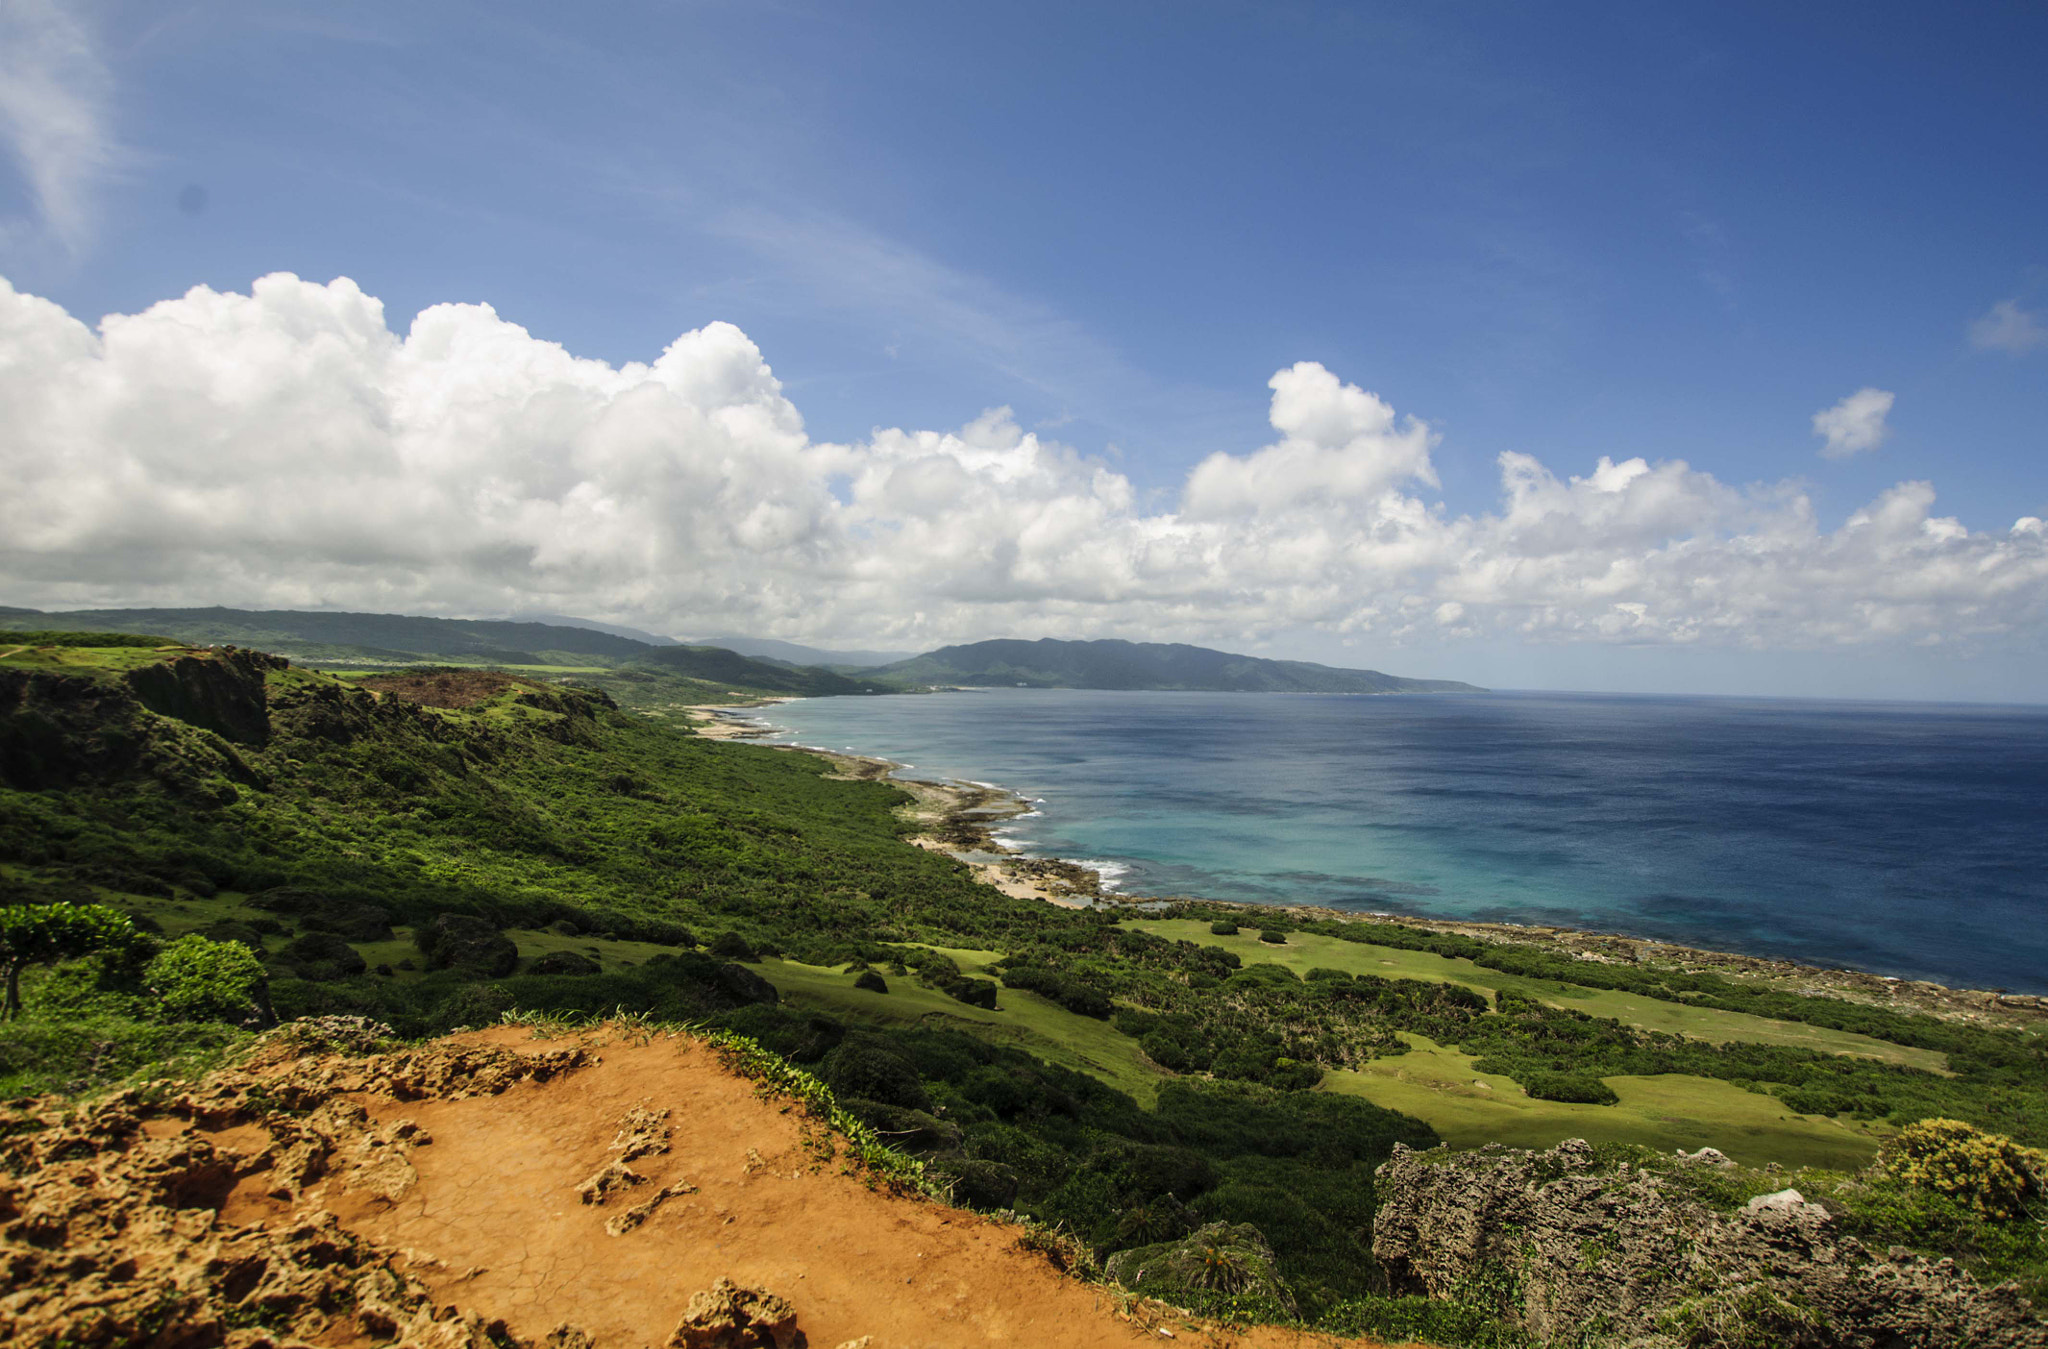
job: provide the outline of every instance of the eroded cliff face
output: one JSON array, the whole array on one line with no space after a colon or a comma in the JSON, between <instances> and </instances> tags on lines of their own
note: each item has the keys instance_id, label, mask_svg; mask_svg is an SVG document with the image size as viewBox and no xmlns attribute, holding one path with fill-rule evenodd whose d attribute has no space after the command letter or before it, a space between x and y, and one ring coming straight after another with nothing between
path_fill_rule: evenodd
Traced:
<instances>
[{"instance_id":1,"label":"eroded cliff face","mask_svg":"<svg viewBox=\"0 0 2048 1349\"><path fill-rule=\"evenodd\" d=\"M118 779L136 772L153 772L175 789L207 775L222 775L250 785L258 779L235 747L261 748L272 734L266 673L287 668L287 661L255 651L224 650L176 655L115 675L105 671L0 669L0 783L22 790L47 790ZM173 742L155 732L160 723L150 714L212 733L195 741Z\"/></svg>"},{"instance_id":2,"label":"eroded cliff face","mask_svg":"<svg viewBox=\"0 0 2048 1349\"><path fill-rule=\"evenodd\" d=\"M238 745L263 746L269 739L270 725L265 683L266 672L288 668L287 659L253 651L226 648L141 666L129 672L126 681L142 704L155 712L213 732Z\"/></svg>"},{"instance_id":3,"label":"eroded cliff face","mask_svg":"<svg viewBox=\"0 0 2048 1349\"><path fill-rule=\"evenodd\" d=\"M1485 1305L1544 1345L1657 1349L1763 1346L1803 1349L2029 1349L2048 1345L2048 1325L2011 1284L1988 1288L1947 1260L1931 1260L1898 1247L1876 1252L1842 1231L1830 1211L1790 1190L1757 1198L1731 1213L1709 1207L1670 1174L1625 1162L1603 1164L1590 1144L1575 1139L1543 1153L1492 1146L1471 1153L1417 1152L1401 1147L1381 1169L1373 1249L1397 1290ZM1726 1160L1707 1149L1683 1166L1726 1167Z\"/></svg>"}]
</instances>

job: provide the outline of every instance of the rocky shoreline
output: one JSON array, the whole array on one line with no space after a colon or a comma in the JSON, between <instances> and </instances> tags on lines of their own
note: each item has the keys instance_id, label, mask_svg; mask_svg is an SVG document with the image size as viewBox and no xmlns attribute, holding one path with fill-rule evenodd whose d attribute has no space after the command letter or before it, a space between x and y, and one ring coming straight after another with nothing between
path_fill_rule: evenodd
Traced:
<instances>
[{"instance_id":1,"label":"rocky shoreline","mask_svg":"<svg viewBox=\"0 0 2048 1349\"><path fill-rule=\"evenodd\" d=\"M1392 923L1422 931L1455 934L1493 943L1531 945L1551 949L1589 963L1649 965L1730 975L1800 994L1824 996L1951 1019L2018 1028L2048 1025L2048 996L1956 988L1929 981L1901 979L1852 969L1816 966L1784 959L1689 947L1643 937L1562 927L1437 918L1388 912L1360 912L1313 905L1270 905L1192 896L1124 896L1103 887L1099 872L1071 860L1029 857L994 837L1001 823L1032 811L1032 803L1013 792L979 783L889 778L917 798L911 815L924 826L910 842L952 856L973 868L980 879L1007 894L1073 907L1120 906L1151 908L1194 903L1256 915L1277 912L1322 921ZM758 740L774 733L739 707L692 707L698 733L719 740ZM800 746L776 746L822 757L851 779L887 778L902 766L891 761ZM790 701L773 698L747 707Z\"/></svg>"}]
</instances>

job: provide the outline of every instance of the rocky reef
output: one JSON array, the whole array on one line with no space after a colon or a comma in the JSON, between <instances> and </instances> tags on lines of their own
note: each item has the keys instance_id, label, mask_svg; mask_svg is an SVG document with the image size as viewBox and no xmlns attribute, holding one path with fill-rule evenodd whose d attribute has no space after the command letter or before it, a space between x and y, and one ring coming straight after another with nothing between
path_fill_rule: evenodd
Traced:
<instances>
[{"instance_id":1,"label":"rocky reef","mask_svg":"<svg viewBox=\"0 0 2048 1349\"><path fill-rule=\"evenodd\" d=\"M1709 1202L1739 1188L1689 1183L1688 1174L1735 1170L1712 1148L1680 1158L1632 1161L1574 1139L1542 1153L1493 1146L1462 1154L1401 1148L1381 1168L1373 1250L1396 1290L1482 1305L1541 1344L1646 1349L1765 1345L1793 1349L2034 1349L2048 1345L2048 1325L2011 1283L1987 1287L1948 1259L1929 1259L1898 1246L1875 1251L1847 1232L1833 1209L1786 1187L1732 1204Z\"/></svg>"}]
</instances>

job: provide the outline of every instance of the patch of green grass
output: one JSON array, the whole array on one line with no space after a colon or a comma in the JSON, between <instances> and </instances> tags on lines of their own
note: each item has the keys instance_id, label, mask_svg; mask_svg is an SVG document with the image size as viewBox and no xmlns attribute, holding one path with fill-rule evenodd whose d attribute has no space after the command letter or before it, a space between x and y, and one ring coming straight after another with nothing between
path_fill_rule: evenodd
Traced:
<instances>
[{"instance_id":1,"label":"patch of green grass","mask_svg":"<svg viewBox=\"0 0 2048 1349\"><path fill-rule=\"evenodd\" d=\"M1434 953L1345 941L1310 933L1290 932L1284 947L1263 943L1249 930L1234 936L1213 936L1207 922L1195 920L1139 920L1125 925L1172 939L1195 941L1232 950L1243 959L1274 961L1303 974L1316 967L1341 969L1348 973L1458 984L1490 995L1508 991L1550 1005L1717 1044L1745 1042L1786 1046L1866 1058L1936 1072L1946 1071L1946 1056L1940 1052L1894 1044L1857 1033L1715 1009L1695 1007L1631 993L1529 978L1482 967L1465 958L1448 958Z\"/></svg>"},{"instance_id":2,"label":"patch of green grass","mask_svg":"<svg viewBox=\"0 0 2048 1349\"><path fill-rule=\"evenodd\" d=\"M151 647L22 647L9 641L6 634L0 635L0 660L9 665L42 670L71 670L121 673L163 661L166 655Z\"/></svg>"},{"instance_id":3,"label":"patch of green grass","mask_svg":"<svg viewBox=\"0 0 2048 1349\"><path fill-rule=\"evenodd\" d=\"M1150 1108L1166 1075L1145 1061L1136 1041L1102 1020L1075 1014L1029 991L1004 988L997 1011L974 1007L917 983L915 975L886 976L890 992L882 995L853 987L854 975L834 969L769 958L751 966L794 1005L827 1010L845 1019L879 1025L957 1024L984 1039L1013 1046L1046 1061L1097 1078ZM947 955L993 957L995 953L947 950Z\"/></svg>"},{"instance_id":4,"label":"patch of green grass","mask_svg":"<svg viewBox=\"0 0 2048 1349\"><path fill-rule=\"evenodd\" d=\"M1854 1169L1870 1162L1879 1140L1863 1130L1835 1120L1792 1114L1779 1100L1712 1079L1675 1074L1605 1078L1620 1100L1610 1107L1532 1099L1511 1076L1475 1072L1475 1057L1404 1032L1410 1053L1372 1061L1364 1069L1327 1071L1322 1089L1358 1096L1426 1121L1455 1149L1497 1143L1526 1148L1547 1148L1572 1137L1599 1143L1633 1143L1665 1151L1713 1146L1742 1163Z\"/></svg>"}]
</instances>

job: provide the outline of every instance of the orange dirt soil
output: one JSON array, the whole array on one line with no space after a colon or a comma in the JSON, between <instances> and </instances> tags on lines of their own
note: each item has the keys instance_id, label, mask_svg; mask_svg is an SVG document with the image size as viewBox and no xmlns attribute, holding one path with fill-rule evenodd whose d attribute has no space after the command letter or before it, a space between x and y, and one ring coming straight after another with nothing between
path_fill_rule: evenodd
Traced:
<instances>
[{"instance_id":1,"label":"orange dirt soil","mask_svg":"<svg viewBox=\"0 0 2048 1349\"><path fill-rule=\"evenodd\" d=\"M0 1336L24 1345L92 1329L94 1315L117 1333L73 1342L263 1346L517 1342L632 1349L667 1344L693 1294L724 1278L786 1298L811 1349L867 1340L870 1349L1181 1344L1252 1349L1359 1343L1270 1327L1225 1329L1069 1276L1018 1243L1024 1229L918 1197L886 1192L847 1165L844 1144L788 1101L766 1097L690 1036L613 1027L548 1040L505 1026L365 1059L273 1047L176 1101L147 1105L131 1093L68 1120L44 1111L40 1131L12 1128L14 1181L0 1180L0 1253L11 1258L22 1221L43 1252L68 1257L69 1284L0 1296ZM141 1339L122 1298L138 1306L136 1252L144 1275L182 1291L186 1327L236 1326L236 1297L246 1326L262 1303L270 1330ZM252 1263L268 1271L240 1290L207 1284ZM319 1241L356 1254L304 1256ZM173 1253L152 1260L151 1232ZM590 1337L549 1338L566 1324ZM52 1198L73 1213L50 1217Z\"/></svg>"},{"instance_id":2,"label":"orange dirt soil","mask_svg":"<svg viewBox=\"0 0 2048 1349\"><path fill-rule=\"evenodd\" d=\"M473 706L514 685L538 686L535 681L519 678L495 671L472 669L456 669L421 673L399 673L371 676L357 681L357 687L432 707L456 709Z\"/></svg>"}]
</instances>

